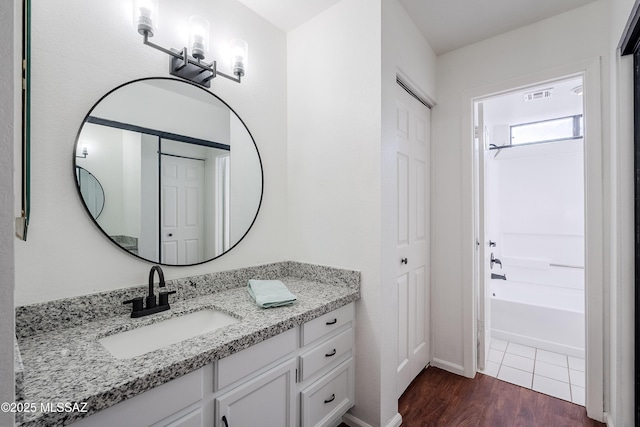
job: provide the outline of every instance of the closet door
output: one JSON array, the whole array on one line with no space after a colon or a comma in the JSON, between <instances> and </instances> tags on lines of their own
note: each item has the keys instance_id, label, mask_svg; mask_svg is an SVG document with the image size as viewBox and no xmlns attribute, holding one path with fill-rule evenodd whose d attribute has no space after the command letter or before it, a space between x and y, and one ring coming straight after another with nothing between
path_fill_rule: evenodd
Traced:
<instances>
[{"instance_id":1,"label":"closet door","mask_svg":"<svg viewBox=\"0 0 640 427\"><path fill-rule=\"evenodd\" d=\"M427 364L429 359L429 294L430 284L429 280L430 212L429 196L430 180L430 110L401 87L397 86L396 106L397 116L396 138L397 146L397 250L398 334L397 396L400 396L411 382Z\"/></svg>"}]
</instances>

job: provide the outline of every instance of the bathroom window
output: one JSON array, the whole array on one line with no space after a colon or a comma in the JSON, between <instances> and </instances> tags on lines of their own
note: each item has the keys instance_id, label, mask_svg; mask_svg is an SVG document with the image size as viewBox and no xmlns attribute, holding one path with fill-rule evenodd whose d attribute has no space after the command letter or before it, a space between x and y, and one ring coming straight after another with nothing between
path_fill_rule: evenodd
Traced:
<instances>
[{"instance_id":1,"label":"bathroom window","mask_svg":"<svg viewBox=\"0 0 640 427\"><path fill-rule=\"evenodd\" d=\"M583 137L583 115L572 116L515 125L510 127L511 145L520 145L558 141L581 138Z\"/></svg>"}]
</instances>

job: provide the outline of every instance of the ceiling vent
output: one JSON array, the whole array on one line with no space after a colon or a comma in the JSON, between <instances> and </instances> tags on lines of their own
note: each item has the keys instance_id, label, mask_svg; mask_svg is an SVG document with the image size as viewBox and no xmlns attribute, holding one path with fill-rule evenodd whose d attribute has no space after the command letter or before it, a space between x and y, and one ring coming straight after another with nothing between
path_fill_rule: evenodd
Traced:
<instances>
[{"instance_id":1,"label":"ceiling vent","mask_svg":"<svg viewBox=\"0 0 640 427\"><path fill-rule=\"evenodd\" d=\"M553 88L547 88L549 89L545 89L527 93L524 94L524 101L532 101L536 100L549 98L551 97L553 92Z\"/></svg>"}]
</instances>

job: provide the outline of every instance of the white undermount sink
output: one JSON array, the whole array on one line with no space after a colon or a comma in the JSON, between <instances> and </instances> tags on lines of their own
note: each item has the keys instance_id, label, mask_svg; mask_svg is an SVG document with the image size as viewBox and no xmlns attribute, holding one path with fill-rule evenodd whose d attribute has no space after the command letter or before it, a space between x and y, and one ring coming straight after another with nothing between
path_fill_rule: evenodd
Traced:
<instances>
[{"instance_id":1,"label":"white undermount sink","mask_svg":"<svg viewBox=\"0 0 640 427\"><path fill-rule=\"evenodd\" d=\"M239 320L223 312L207 309L176 317L127 331L108 336L98 340L113 356L119 359L125 359L141 355L184 340L195 337L238 322Z\"/></svg>"}]
</instances>

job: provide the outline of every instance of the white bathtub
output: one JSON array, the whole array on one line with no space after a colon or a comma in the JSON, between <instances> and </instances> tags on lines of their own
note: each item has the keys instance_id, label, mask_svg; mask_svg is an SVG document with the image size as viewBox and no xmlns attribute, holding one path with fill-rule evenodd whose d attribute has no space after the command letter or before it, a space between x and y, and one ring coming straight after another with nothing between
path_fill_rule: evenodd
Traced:
<instances>
[{"instance_id":1,"label":"white bathtub","mask_svg":"<svg viewBox=\"0 0 640 427\"><path fill-rule=\"evenodd\" d=\"M499 280L491 280L491 314L490 325L492 337L578 357L584 357L585 345L585 327L584 294L583 290Z\"/></svg>"}]
</instances>

